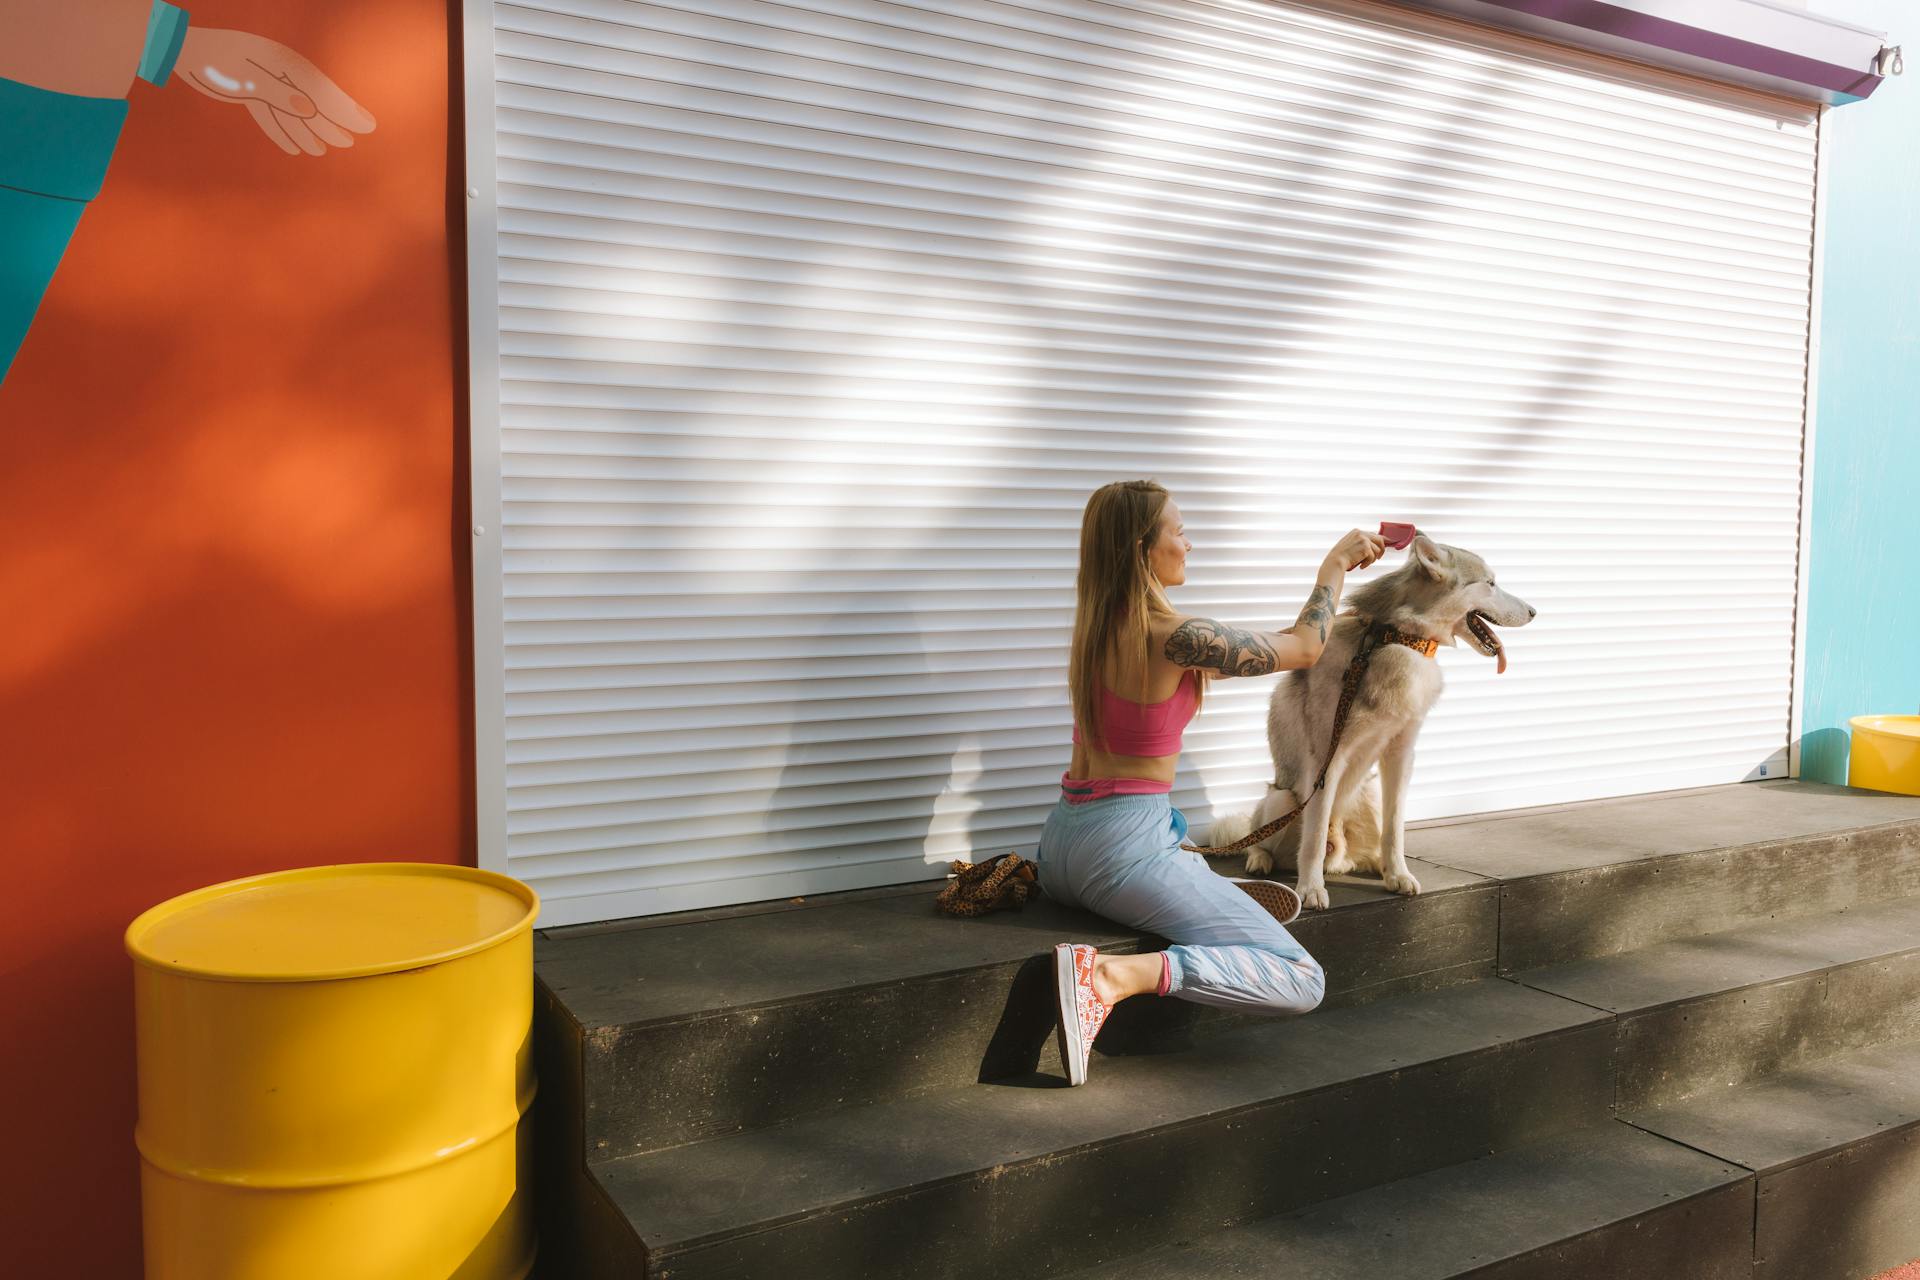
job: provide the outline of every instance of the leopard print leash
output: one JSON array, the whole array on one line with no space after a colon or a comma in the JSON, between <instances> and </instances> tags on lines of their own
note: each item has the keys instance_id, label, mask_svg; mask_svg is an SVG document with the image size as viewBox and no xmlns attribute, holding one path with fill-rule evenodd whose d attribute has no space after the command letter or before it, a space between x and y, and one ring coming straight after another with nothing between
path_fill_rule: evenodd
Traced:
<instances>
[{"instance_id":1,"label":"leopard print leash","mask_svg":"<svg viewBox=\"0 0 1920 1280\"><path fill-rule=\"evenodd\" d=\"M1411 635L1380 623L1370 623L1343 675L1341 696L1336 711L1331 741L1313 790L1304 801L1286 814L1258 828L1236 841L1220 846L1198 846L1183 842L1182 849L1210 857L1235 853L1262 842L1284 829L1300 815L1325 784L1327 772L1341 739L1352 704L1375 650L1383 643L1400 644L1414 649L1430 659L1437 653L1438 642L1435 638Z\"/></svg>"}]
</instances>

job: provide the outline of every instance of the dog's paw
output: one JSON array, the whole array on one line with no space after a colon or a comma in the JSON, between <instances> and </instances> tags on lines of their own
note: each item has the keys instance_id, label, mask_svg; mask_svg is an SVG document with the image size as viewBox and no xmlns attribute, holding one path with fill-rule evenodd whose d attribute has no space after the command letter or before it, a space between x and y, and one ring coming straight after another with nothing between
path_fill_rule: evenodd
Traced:
<instances>
[{"instance_id":1,"label":"dog's paw","mask_svg":"<svg viewBox=\"0 0 1920 1280\"><path fill-rule=\"evenodd\" d=\"M1324 884L1300 885L1297 890L1301 899L1303 910L1324 910L1330 906L1330 897Z\"/></svg>"},{"instance_id":2,"label":"dog's paw","mask_svg":"<svg viewBox=\"0 0 1920 1280\"><path fill-rule=\"evenodd\" d=\"M1251 876L1262 876L1271 872L1274 866L1272 855L1267 851L1256 846L1247 849L1244 874Z\"/></svg>"},{"instance_id":3,"label":"dog's paw","mask_svg":"<svg viewBox=\"0 0 1920 1280\"><path fill-rule=\"evenodd\" d=\"M1388 872L1383 873L1383 883L1388 890L1403 895L1410 896L1417 895L1421 890L1420 884L1410 872Z\"/></svg>"}]
</instances>

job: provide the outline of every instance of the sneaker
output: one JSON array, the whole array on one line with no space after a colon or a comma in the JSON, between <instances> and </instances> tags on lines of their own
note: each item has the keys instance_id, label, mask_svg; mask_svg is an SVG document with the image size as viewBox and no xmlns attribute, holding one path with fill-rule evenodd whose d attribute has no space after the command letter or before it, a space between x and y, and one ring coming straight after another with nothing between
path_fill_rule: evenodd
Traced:
<instances>
[{"instance_id":1,"label":"sneaker","mask_svg":"<svg viewBox=\"0 0 1920 1280\"><path fill-rule=\"evenodd\" d=\"M1290 886L1274 881L1251 878L1233 878L1233 882L1264 908L1282 925L1290 923L1299 916L1301 909L1301 899L1297 892Z\"/></svg>"},{"instance_id":2,"label":"sneaker","mask_svg":"<svg viewBox=\"0 0 1920 1280\"><path fill-rule=\"evenodd\" d=\"M1098 950L1091 945L1062 943L1055 947L1057 1000L1059 1013L1058 1042L1061 1059L1068 1073L1069 1086L1078 1086L1086 1081L1092 1043L1113 1007L1095 995L1092 979Z\"/></svg>"}]
</instances>

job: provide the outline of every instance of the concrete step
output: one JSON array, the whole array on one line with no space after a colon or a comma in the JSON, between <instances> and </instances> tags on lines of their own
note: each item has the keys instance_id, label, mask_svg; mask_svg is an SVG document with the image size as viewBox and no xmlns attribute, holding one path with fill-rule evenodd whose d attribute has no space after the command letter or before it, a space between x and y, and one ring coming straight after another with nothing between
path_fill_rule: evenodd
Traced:
<instances>
[{"instance_id":1,"label":"concrete step","mask_svg":"<svg viewBox=\"0 0 1920 1280\"><path fill-rule=\"evenodd\" d=\"M1920 894L1920 799L1784 779L1480 817L1409 830L1408 853L1425 861L1496 880L1502 893L1498 968L1502 974L1638 949L1661 942Z\"/></svg>"},{"instance_id":2,"label":"concrete step","mask_svg":"<svg viewBox=\"0 0 1920 1280\"><path fill-rule=\"evenodd\" d=\"M1625 1106L1643 1108L1802 1063L1823 1052L1914 1035L1920 802L1798 783L1734 787L1439 824L1409 834L1425 893L1409 900L1355 884L1334 885L1335 907L1291 926L1329 971L1328 1003L1306 1019L1250 1019L1175 1000L1129 1000L1103 1028L1087 1088L1065 1091L1054 1049L1050 947L1068 939L1119 952L1157 949L1167 941L1037 898L1025 910L960 921L934 912L931 883L546 932L536 948L543 1249L553 1276L976 1273L1038 1276L1099 1260L1059 1247L1045 1213L1072 1202L1120 1256L1190 1232L1279 1213L1483 1155ZM1502 983L1495 964L1544 957ZM1502 1030L1504 1013L1531 1008L1532 1023ZM1148 1196L1179 1170L1171 1201Z\"/></svg>"},{"instance_id":3,"label":"concrete step","mask_svg":"<svg viewBox=\"0 0 1920 1280\"><path fill-rule=\"evenodd\" d=\"M1015 1280L1129 1255L1172 1236L1291 1209L1607 1120L1611 1099L1611 1019L1593 1010L1496 979L1295 1018L1274 1019L1225 1033L1200 1048L1148 1056L1096 1058L1087 1085L1066 1089L1058 1077L1031 1075L798 1119L787 1124L595 1165L591 1172L630 1232L590 1242L582 1253L602 1261L578 1273L595 1277L826 1275L952 1280L984 1274Z\"/></svg>"},{"instance_id":4,"label":"concrete step","mask_svg":"<svg viewBox=\"0 0 1920 1280\"><path fill-rule=\"evenodd\" d=\"M965 920L936 912L931 889L859 895L801 908L633 928L567 930L536 945L540 1039L557 1088L576 1096L586 1157L594 1161L782 1122L838 1106L875 1102L1040 1071L1064 1075L1056 1049L1051 947L1059 941L1086 942L1115 953L1162 949L1167 941L1040 897L1023 908ZM1292 932L1329 971L1326 1009L1488 977L1493 971L1497 917L1495 886L1467 873L1418 868L1429 891L1410 899L1364 886L1336 886L1333 910L1298 920ZM1097 1053L1143 1053L1193 1044L1246 1018L1184 1001L1140 999L1117 1006L1097 1044Z\"/></svg>"},{"instance_id":5,"label":"concrete step","mask_svg":"<svg viewBox=\"0 0 1920 1280\"><path fill-rule=\"evenodd\" d=\"M1616 1122L1382 1185L1309 1208L1241 1225L1202 1231L1122 1260L1064 1273L1066 1280L1404 1280L1562 1280L1566 1277L1657 1277L1661 1280L1747 1280L1752 1270L1753 1178L1745 1169Z\"/></svg>"},{"instance_id":6,"label":"concrete step","mask_svg":"<svg viewBox=\"0 0 1920 1280\"><path fill-rule=\"evenodd\" d=\"M1706 1092L1678 1104L1626 1113L1621 1118L1644 1130L1752 1171L1757 1181L1753 1275L1759 1280L1858 1280L1920 1256L1920 1038L1841 1054L1770 1078Z\"/></svg>"},{"instance_id":7,"label":"concrete step","mask_svg":"<svg viewBox=\"0 0 1920 1280\"><path fill-rule=\"evenodd\" d=\"M1055 941L1085 941L1115 952L1161 949L1168 941L1038 897L1023 910L961 920L936 913L930 884L544 933L536 949L545 1057L563 1075L554 1103L573 1096L585 1160L644 1152L853 1105L1038 1071L1057 1071L1048 954ZM1435 824L1409 833L1422 895L1408 900L1363 885L1334 884L1334 910L1306 915L1291 928L1328 971L1327 1009L1487 977L1498 963L1560 961L1747 923L1763 908L1785 916L1920 890L1920 800L1797 783L1726 787ZM1101 1052L1148 1052L1196 1043L1245 1019L1181 1001L1136 1000L1121 1006L1101 1035ZM1238 859L1216 863L1220 874L1240 874Z\"/></svg>"},{"instance_id":8,"label":"concrete step","mask_svg":"<svg viewBox=\"0 0 1920 1280\"><path fill-rule=\"evenodd\" d=\"M1620 1024L1615 1056L1619 1106L1623 1111L1655 1106L1705 1090L1770 1074L1853 1048L1920 1036L1920 898L1907 898L1655 945L1632 952L1522 972L1516 982L1615 1014Z\"/></svg>"}]
</instances>

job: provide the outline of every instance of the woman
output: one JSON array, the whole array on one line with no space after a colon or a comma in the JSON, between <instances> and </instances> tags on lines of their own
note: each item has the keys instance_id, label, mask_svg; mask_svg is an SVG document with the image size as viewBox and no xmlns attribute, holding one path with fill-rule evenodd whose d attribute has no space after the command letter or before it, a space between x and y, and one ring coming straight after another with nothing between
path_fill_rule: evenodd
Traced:
<instances>
[{"instance_id":1,"label":"woman","mask_svg":"<svg viewBox=\"0 0 1920 1280\"><path fill-rule=\"evenodd\" d=\"M1164 593L1185 582L1185 560L1191 549L1178 508L1163 487L1150 480L1109 483L1090 498L1083 518L1070 675L1075 725L1071 765L1062 780L1062 797L1045 822L1035 859L1041 889L1053 898L1172 941L1165 952L1102 956L1090 945L1062 943L1056 949L1060 1050L1072 1086L1085 1082L1092 1041L1115 1003L1148 991L1210 1005L1277 1013L1304 1013L1318 1006L1324 992L1324 971L1269 911L1195 853L1181 849L1187 822L1168 801L1184 728L1198 709L1208 680L1312 667L1325 645L1347 571L1373 564L1386 550L1381 537L1354 529L1330 551L1295 625L1284 632L1244 629L1178 612ZM1287 894L1286 917L1298 912L1298 900L1286 886L1263 881L1263 892Z\"/></svg>"}]
</instances>

